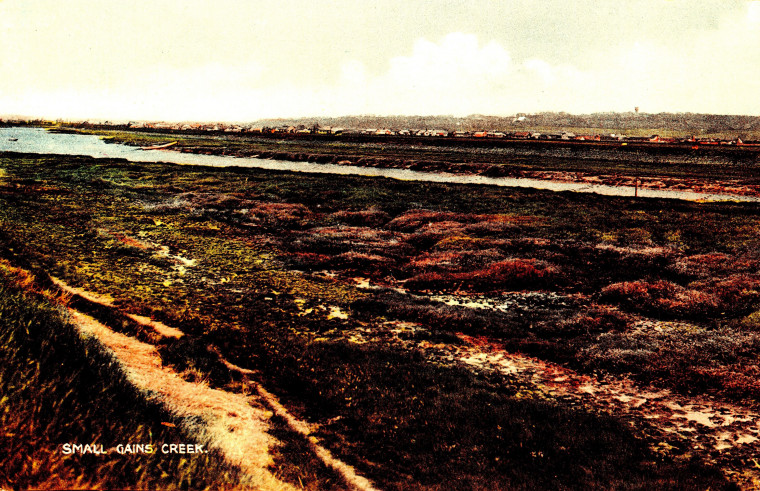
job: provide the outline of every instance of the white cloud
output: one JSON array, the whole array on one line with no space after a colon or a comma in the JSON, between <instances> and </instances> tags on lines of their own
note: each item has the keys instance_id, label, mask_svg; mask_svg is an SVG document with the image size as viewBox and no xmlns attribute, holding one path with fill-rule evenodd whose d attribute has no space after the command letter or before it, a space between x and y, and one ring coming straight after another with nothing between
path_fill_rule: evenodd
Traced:
<instances>
[{"instance_id":1,"label":"white cloud","mask_svg":"<svg viewBox=\"0 0 760 491\"><path fill-rule=\"evenodd\" d=\"M585 72L569 64L553 65L544 60L534 58L519 63L515 61L504 46L494 40L482 45L475 34L450 33L436 43L422 38L415 42L411 55L393 58L387 72L374 77L368 77L360 62L354 61L344 66L343 84L335 97L364 103L347 110L352 113L401 114L443 114L464 115L476 113L497 114L510 114L523 111L552 110L583 111L585 107L601 111L608 100L600 97L600 88L593 73Z\"/></svg>"},{"instance_id":2,"label":"white cloud","mask_svg":"<svg viewBox=\"0 0 760 491\"><path fill-rule=\"evenodd\" d=\"M760 1L755 0L750 3L748 7L748 12L747 19L749 23L754 24L760 23Z\"/></svg>"},{"instance_id":3,"label":"white cloud","mask_svg":"<svg viewBox=\"0 0 760 491\"><path fill-rule=\"evenodd\" d=\"M388 70L381 75L369 77L362 63L356 59L344 65L341 88L335 97L361 102L364 106L353 108L352 112L410 114L451 113L455 114L472 112L475 105L494 104L493 98L498 91L507 88L503 85L514 68L511 57L503 47L493 41L481 47L475 35L459 33L451 33L435 43L423 38L415 41L411 55L396 57L390 60Z\"/></svg>"},{"instance_id":4,"label":"white cloud","mask_svg":"<svg viewBox=\"0 0 760 491\"><path fill-rule=\"evenodd\" d=\"M0 31L0 113L19 113L78 118L253 120L257 118L354 114L508 114L546 110L576 112L625 111L639 105L646 112L673 111L760 114L760 0L722 8L707 2L721 13L707 22L693 9L682 12L676 4L645 2L606 5L605 17L579 16L577 31L574 22L556 16L570 8L558 3L538 16L546 25L510 24L511 30L479 29L486 21L480 17L467 33L443 31L401 36L390 16L382 19L384 42L345 15L331 24L318 25L320 36L300 21L284 34L280 30L288 15L250 25L238 22L235 1L225 9L190 8L178 11L180 22L167 15L142 30L138 13L134 13L125 32L89 21L72 30L59 29L65 9L53 10L54 3L41 3L37 17L51 24L31 27L18 20L35 10L18 1L5 8L0 0ZM689 22L689 30L678 30L682 17L663 19L663 25L688 35L658 34L658 17L669 9L641 17L648 22L639 32L629 16L670 5ZM611 33L605 19L622 9L610 23L622 31ZM340 34L344 26L355 26L344 39ZM103 15L104 24L116 16Z\"/></svg>"},{"instance_id":5,"label":"white cloud","mask_svg":"<svg viewBox=\"0 0 760 491\"><path fill-rule=\"evenodd\" d=\"M511 71L512 61L508 53L498 43L492 42L485 46L479 47L477 37L471 34L451 33L445 37L437 44L422 38L416 42L411 57L398 57L391 60L391 68L386 78L399 85L403 84L411 88L438 86L446 88L459 88L470 87L484 80L490 81L502 79Z\"/></svg>"}]
</instances>

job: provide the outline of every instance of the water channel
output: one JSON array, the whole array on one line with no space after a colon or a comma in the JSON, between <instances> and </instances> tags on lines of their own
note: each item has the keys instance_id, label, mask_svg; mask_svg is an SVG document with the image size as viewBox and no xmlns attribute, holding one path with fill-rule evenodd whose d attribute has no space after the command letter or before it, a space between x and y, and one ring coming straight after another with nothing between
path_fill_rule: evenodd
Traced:
<instances>
[{"instance_id":1,"label":"water channel","mask_svg":"<svg viewBox=\"0 0 760 491\"><path fill-rule=\"evenodd\" d=\"M313 173L386 177L400 180L531 188L556 191L570 191L615 196L633 197L634 189L630 187L522 178L493 177L417 171L405 169L361 167L357 166L285 161L254 158L190 154L167 150L143 150L137 147L120 144L107 143L98 136L64 133L54 133L41 128L13 127L0 129L0 151L44 154L85 155L100 158L121 158L136 162L165 162L189 165L203 165L221 167L233 166ZM638 193L639 198L665 198L695 201L733 201L760 202L760 198L755 197L725 194L711 194L677 190L639 188Z\"/></svg>"}]
</instances>

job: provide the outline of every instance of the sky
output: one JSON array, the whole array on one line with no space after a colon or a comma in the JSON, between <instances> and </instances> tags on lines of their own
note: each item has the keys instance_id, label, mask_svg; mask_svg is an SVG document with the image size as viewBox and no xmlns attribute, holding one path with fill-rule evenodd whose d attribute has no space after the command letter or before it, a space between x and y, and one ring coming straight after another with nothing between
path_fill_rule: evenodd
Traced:
<instances>
[{"instance_id":1,"label":"sky","mask_svg":"<svg viewBox=\"0 0 760 491\"><path fill-rule=\"evenodd\" d=\"M254 121L261 118L322 117L348 115L509 115L560 110L575 114L612 111L673 112L760 115L760 1L738 0L501 0L321 0L239 0L0 0L0 114L69 119L196 121Z\"/></svg>"}]
</instances>

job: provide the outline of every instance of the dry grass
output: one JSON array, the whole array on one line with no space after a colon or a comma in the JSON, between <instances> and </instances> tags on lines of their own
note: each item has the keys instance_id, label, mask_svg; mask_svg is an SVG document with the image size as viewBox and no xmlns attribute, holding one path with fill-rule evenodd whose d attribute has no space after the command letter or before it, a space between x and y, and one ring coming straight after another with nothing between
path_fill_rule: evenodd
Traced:
<instances>
[{"instance_id":1,"label":"dry grass","mask_svg":"<svg viewBox=\"0 0 760 491\"><path fill-rule=\"evenodd\" d=\"M33 276L3 264L0 268L0 313L0 350L3 360L0 372L0 421L3 431L0 435L0 487L19 489L125 488L198 489L222 489L237 486L236 472L223 464L216 452L189 457L176 455L119 455L114 452L116 444L191 441L191 435L178 429L180 422L134 389L126 379L120 365L97 343L81 337L61 309L41 296ZM63 443L102 444L110 456L66 455L61 452Z\"/></svg>"},{"instance_id":2,"label":"dry grass","mask_svg":"<svg viewBox=\"0 0 760 491\"><path fill-rule=\"evenodd\" d=\"M173 417L181 419L185 431L193 436L194 441L203 443L206 449L217 449L232 466L240 468L242 472L241 480L245 485L264 490L287 490L295 488L276 479L268 469L273 463L269 450L277 444L267 432L271 413L256 403L255 398L214 389L203 383L185 381L180 375L164 367L155 347L115 332L88 316L72 311L72 318L76 324L86 335L91 336L110 350L123 366L128 381L154 401L164 407Z\"/></svg>"}]
</instances>

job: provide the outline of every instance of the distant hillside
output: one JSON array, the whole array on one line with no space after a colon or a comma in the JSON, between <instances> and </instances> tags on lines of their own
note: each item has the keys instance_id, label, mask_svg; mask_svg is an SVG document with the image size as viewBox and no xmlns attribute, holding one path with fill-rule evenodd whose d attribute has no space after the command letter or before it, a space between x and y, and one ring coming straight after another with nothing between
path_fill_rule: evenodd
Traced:
<instances>
[{"instance_id":1,"label":"distant hillside","mask_svg":"<svg viewBox=\"0 0 760 491\"><path fill-rule=\"evenodd\" d=\"M688 134L701 135L710 135L721 134L746 138L760 132L760 116L719 115L686 113L662 113L654 114L629 112L623 113L597 113L582 115L549 112L551 113L526 114L522 113L508 117L498 116L472 115L464 117L442 116L380 116L368 115L325 118L267 119L256 121L256 125L273 127L286 125L312 127L316 125L363 129L371 128L416 129L433 128L451 131L458 130L470 131L479 130L507 130L561 128L618 131L647 134L652 131L664 134L684 135Z\"/></svg>"}]
</instances>

